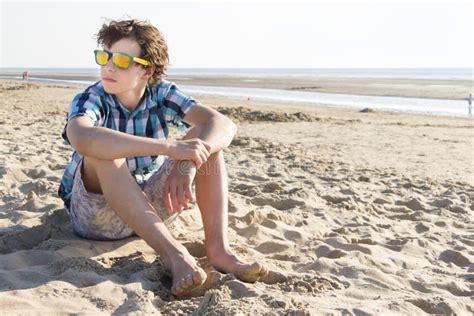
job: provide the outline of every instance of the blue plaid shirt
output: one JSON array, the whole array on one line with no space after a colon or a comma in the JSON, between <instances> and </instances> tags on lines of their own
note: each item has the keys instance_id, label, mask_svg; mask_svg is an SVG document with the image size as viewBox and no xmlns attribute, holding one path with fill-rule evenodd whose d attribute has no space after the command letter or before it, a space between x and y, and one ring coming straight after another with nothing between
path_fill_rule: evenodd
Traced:
<instances>
[{"instance_id":1,"label":"blue plaid shirt","mask_svg":"<svg viewBox=\"0 0 474 316\"><path fill-rule=\"evenodd\" d=\"M75 96L70 106L66 121L78 116L88 116L96 127L103 127L138 136L160 139L167 139L169 132L168 125L172 124L182 131L190 127L183 119L186 113L196 104L195 100L183 94L173 82L162 80L161 82L147 88L139 106L131 113L122 105L115 95L105 92L100 80ZM164 163L165 156L141 156L127 158L127 165L132 175L138 180L138 176L155 171ZM74 174L83 156L74 150L70 161L66 168L59 187L58 196L64 201L65 207L69 210ZM67 122L62 132L62 138L71 146L66 134Z\"/></svg>"}]
</instances>

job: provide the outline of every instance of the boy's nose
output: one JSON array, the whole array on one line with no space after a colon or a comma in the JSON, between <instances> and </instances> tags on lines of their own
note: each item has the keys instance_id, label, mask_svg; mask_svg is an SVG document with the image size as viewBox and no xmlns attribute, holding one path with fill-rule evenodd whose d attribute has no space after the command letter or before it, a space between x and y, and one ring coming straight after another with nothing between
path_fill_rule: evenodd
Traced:
<instances>
[{"instance_id":1,"label":"boy's nose","mask_svg":"<svg viewBox=\"0 0 474 316\"><path fill-rule=\"evenodd\" d=\"M106 71L111 71L109 70L115 71L116 71L116 70L115 66L114 66L111 58L110 58L107 63L107 64L103 66Z\"/></svg>"}]
</instances>

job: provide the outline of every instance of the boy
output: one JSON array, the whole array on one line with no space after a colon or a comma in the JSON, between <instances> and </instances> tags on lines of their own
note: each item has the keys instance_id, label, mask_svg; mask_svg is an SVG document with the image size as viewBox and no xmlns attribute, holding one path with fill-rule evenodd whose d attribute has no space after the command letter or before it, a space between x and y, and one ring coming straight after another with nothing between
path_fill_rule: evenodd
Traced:
<instances>
[{"instance_id":1,"label":"boy","mask_svg":"<svg viewBox=\"0 0 474 316\"><path fill-rule=\"evenodd\" d=\"M220 271L234 274L243 281L254 282L268 272L260 263L247 264L238 259L230 248L227 235L227 186L226 169L222 151L230 144L236 132L236 127L228 118L185 95L173 83L162 79L168 64L167 45L160 31L146 21L122 20L105 23L97 35L97 43L104 48L95 51L96 62L101 66L101 80L73 98L63 132L63 137L75 150L63 176L58 193L63 200L70 216L74 231L81 237L99 240L111 240L129 237L135 233L146 241L161 257L173 276L172 293L178 297L188 295L206 281L206 275L186 249L172 237L159 215L176 212L180 213L194 197L190 186L195 183L197 204L202 216L206 241L207 257L210 264ZM183 140L177 141L167 140L169 124L185 129L190 127Z\"/></svg>"}]
</instances>

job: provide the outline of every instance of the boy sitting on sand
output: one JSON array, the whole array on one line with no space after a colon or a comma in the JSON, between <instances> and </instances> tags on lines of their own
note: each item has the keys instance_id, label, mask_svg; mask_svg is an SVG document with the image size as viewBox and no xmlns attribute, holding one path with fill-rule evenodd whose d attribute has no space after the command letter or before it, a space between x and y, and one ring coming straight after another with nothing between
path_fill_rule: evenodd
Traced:
<instances>
[{"instance_id":1,"label":"boy sitting on sand","mask_svg":"<svg viewBox=\"0 0 474 316\"><path fill-rule=\"evenodd\" d=\"M191 186L195 182L197 203L202 217L206 242L208 262L219 271L234 274L243 281L254 282L267 273L265 268L258 263L249 264L242 261L235 255L229 245L227 233L228 219L228 192L226 168L222 150L228 146L236 133L236 126L229 119L218 112L200 104L180 91L174 83L162 79L169 61L166 41L158 29L147 22L135 20L122 20L105 23L97 34L97 44L103 48L94 52L96 61L101 67L100 80L75 96L70 106L63 137L74 149L71 161L65 170L58 193L63 200L70 216L75 233L84 238L100 240L112 240L126 238L135 233L146 241L161 257L173 276L172 293L178 297L188 295L206 281L206 273L197 264L186 248L174 239L163 222L163 214L180 213L194 197ZM185 129L190 128L182 141L167 140L170 124Z\"/></svg>"}]
</instances>

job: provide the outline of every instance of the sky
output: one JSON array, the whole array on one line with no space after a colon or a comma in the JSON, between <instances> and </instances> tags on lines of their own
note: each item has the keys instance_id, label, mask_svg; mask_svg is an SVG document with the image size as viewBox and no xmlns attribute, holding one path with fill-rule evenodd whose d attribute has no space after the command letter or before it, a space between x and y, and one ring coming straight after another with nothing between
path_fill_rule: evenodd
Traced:
<instances>
[{"instance_id":1,"label":"sky","mask_svg":"<svg viewBox=\"0 0 474 316\"><path fill-rule=\"evenodd\" d=\"M162 31L168 44L171 68L365 68L474 67L473 1L400 0L330 1L206 1L147 1L143 2L89 1L58 1L54 2L34 1L14 1L0 0L0 67L31 68L37 67L52 68L96 68L92 51L98 47L93 37L98 31L106 18L116 19L129 17L148 20Z\"/></svg>"}]
</instances>

